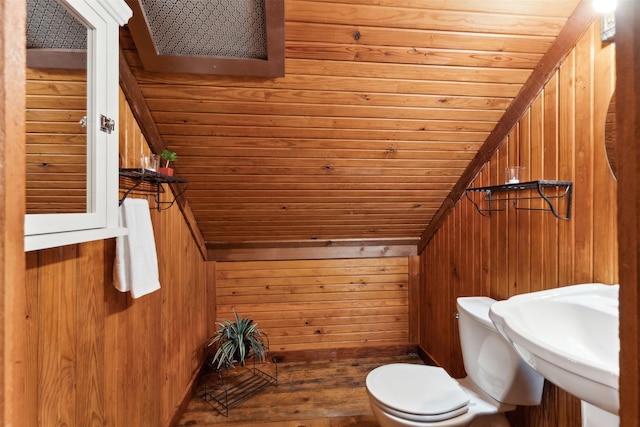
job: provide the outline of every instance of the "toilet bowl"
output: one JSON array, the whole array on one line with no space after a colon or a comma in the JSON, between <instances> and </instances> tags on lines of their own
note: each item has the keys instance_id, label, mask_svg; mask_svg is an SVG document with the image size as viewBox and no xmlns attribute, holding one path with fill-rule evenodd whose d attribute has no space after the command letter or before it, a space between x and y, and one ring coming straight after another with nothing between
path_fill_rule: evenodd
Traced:
<instances>
[{"instance_id":1,"label":"toilet bowl","mask_svg":"<svg viewBox=\"0 0 640 427\"><path fill-rule=\"evenodd\" d=\"M485 427L506 427L510 426L503 413L515 409L517 405L539 405L544 379L521 360L510 345L495 328L488 315L490 305L495 301L486 297L458 298L459 327L464 364L468 376L463 379L454 379L442 368L433 366L399 363L381 366L367 374L366 387L373 414L381 427L449 427L462 426Z\"/></svg>"},{"instance_id":2,"label":"toilet bowl","mask_svg":"<svg viewBox=\"0 0 640 427\"><path fill-rule=\"evenodd\" d=\"M459 381L450 377L444 369L433 366L409 364L390 364L374 369L367 377L366 383L372 410L381 427L416 426L470 426L472 421L482 416L495 414L492 423L485 425L495 427L510 426L501 413L515 409L515 405L507 405L496 401L475 387L473 383L465 379Z\"/></svg>"}]
</instances>

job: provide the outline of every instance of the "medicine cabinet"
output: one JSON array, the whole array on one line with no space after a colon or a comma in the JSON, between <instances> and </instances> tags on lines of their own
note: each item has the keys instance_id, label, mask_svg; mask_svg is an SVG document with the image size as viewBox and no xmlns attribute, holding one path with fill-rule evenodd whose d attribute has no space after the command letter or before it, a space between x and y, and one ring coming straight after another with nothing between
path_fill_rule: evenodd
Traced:
<instances>
[{"instance_id":1,"label":"medicine cabinet","mask_svg":"<svg viewBox=\"0 0 640 427\"><path fill-rule=\"evenodd\" d=\"M114 237L127 232L118 226L118 193L119 147L117 126L119 95L119 26L124 25L132 15L131 10L123 0L28 0L27 45L27 67L59 68L68 56L70 50L55 45L31 48L28 44L40 36L45 44L56 40L46 29L56 27L55 15L68 14L86 47L73 53L81 52L82 58L69 68L86 68L86 96L79 101L81 119L64 125L72 131L60 132L44 130L34 138L27 137L27 206L25 218L25 251L34 250ZM43 52L57 54L61 61L47 63L29 61L30 54ZM57 35L68 41L70 31L57 30ZM32 139L38 140L33 146L28 145ZM82 76L82 71L75 70L76 75ZM72 157L79 160L74 161L64 160ZM87 107L83 110L85 97Z\"/></svg>"}]
</instances>

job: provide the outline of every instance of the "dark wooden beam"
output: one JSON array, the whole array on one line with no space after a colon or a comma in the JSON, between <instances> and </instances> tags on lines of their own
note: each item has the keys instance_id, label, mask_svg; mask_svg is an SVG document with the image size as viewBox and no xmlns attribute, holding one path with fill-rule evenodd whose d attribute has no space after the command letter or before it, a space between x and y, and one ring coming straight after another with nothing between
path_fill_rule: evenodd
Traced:
<instances>
[{"instance_id":1,"label":"dark wooden beam","mask_svg":"<svg viewBox=\"0 0 640 427\"><path fill-rule=\"evenodd\" d=\"M136 79L121 49L119 57L119 79L121 88L138 123L150 147L152 152L158 154L162 152L166 147L155 124L154 120L139 87Z\"/></svg>"},{"instance_id":2,"label":"dark wooden beam","mask_svg":"<svg viewBox=\"0 0 640 427\"><path fill-rule=\"evenodd\" d=\"M640 4L636 1L629 0L619 2L619 7L616 13L616 83L617 142L616 149L618 188L617 202L618 206L618 224L620 303L620 418L620 426L638 426L640 418L640 289L640 207L637 202L640 198L640 147L637 143L640 139Z\"/></svg>"},{"instance_id":3,"label":"dark wooden beam","mask_svg":"<svg viewBox=\"0 0 640 427\"><path fill-rule=\"evenodd\" d=\"M596 17L591 0L582 0L559 34L554 43L543 57L510 106L463 173L458 181L421 236L418 252L422 251L443 223L449 214L462 197L470 184L498 149L509 133L518 122L559 67L568 54L574 47L579 39L594 21Z\"/></svg>"},{"instance_id":4,"label":"dark wooden beam","mask_svg":"<svg viewBox=\"0 0 640 427\"><path fill-rule=\"evenodd\" d=\"M207 244L208 260L213 261L237 261L282 260L341 258L404 257L417 255L417 240L392 240L354 240L336 241L256 242L228 244Z\"/></svg>"},{"instance_id":5,"label":"dark wooden beam","mask_svg":"<svg viewBox=\"0 0 640 427\"><path fill-rule=\"evenodd\" d=\"M87 50L59 49L40 48L42 49L31 48L27 50L27 67L32 68L57 69L87 69Z\"/></svg>"},{"instance_id":6,"label":"dark wooden beam","mask_svg":"<svg viewBox=\"0 0 640 427\"><path fill-rule=\"evenodd\" d=\"M121 49L119 59L119 74L120 86L126 98L134 116L152 152L157 154L162 152L166 147L160 135L133 73ZM178 197L177 202L182 213L196 243L204 259L208 258L204 240L192 211L188 203L184 197ZM174 195L177 195L183 190L172 185L171 188Z\"/></svg>"}]
</instances>

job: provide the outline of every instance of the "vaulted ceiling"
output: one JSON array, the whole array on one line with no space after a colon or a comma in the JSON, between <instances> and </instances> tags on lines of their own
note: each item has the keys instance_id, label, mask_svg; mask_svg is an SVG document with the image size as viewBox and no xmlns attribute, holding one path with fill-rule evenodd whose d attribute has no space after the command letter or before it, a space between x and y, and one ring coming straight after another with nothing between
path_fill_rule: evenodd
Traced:
<instances>
[{"instance_id":1,"label":"vaulted ceiling","mask_svg":"<svg viewBox=\"0 0 640 427\"><path fill-rule=\"evenodd\" d=\"M595 16L588 5L577 0L284 0L284 77L266 77L147 70L141 58L145 49L126 26L121 33L123 89L145 120L144 132L155 151L165 147L179 154L175 172L190 183L184 197L196 228L213 258L226 251L265 247L291 248L340 246L407 247L409 254L426 241L498 145L565 54Z\"/></svg>"}]
</instances>

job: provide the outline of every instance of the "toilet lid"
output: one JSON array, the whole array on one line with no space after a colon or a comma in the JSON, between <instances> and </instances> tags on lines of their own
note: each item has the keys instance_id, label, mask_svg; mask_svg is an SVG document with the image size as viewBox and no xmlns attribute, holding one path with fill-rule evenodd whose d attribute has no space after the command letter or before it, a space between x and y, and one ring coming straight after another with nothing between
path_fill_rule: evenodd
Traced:
<instances>
[{"instance_id":1,"label":"toilet lid","mask_svg":"<svg viewBox=\"0 0 640 427\"><path fill-rule=\"evenodd\" d=\"M467 406L469 402L469 396L464 392L456 381L450 377L444 369L432 366L409 364L390 364L376 368L369 373L366 379L366 387L373 397L383 404L400 412L421 415L434 415L448 413Z\"/></svg>"}]
</instances>

